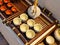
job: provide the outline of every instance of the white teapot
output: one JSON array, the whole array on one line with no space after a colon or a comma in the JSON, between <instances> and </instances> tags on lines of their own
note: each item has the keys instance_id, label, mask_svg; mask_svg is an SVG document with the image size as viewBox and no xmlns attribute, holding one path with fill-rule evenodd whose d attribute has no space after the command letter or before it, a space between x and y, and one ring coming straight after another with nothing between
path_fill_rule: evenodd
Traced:
<instances>
[{"instance_id":1,"label":"white teapot","mask_svg":"<svg viewBox=\"0 0 60 45\"><path fill-rule=\"evenodd\" d=\"M33 5L28 8L28 13L30 17L34 18L38 17L41 13L41 11L39 7L37 6L38 4L38 0L35 0Z\"/></svg>"},{"instance_id":2,"label":"white teapot","mask_svg":"<svg viewBox=\"0 0 60 45\"><path fill-rule=\"evenodd\" d=\"M34 6L35 5L31 6L28 8L28 13L30 17L34 18L38 17L41 13L41 11L39 7L37 5L35 10Z\"/></svg>"}]
</instances>

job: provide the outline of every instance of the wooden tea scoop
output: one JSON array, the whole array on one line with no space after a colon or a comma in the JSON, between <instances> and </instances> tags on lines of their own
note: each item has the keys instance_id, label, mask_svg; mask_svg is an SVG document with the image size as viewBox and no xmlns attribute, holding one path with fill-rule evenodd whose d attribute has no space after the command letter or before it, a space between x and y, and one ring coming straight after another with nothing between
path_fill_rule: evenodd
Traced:
<instances>
[{"instance_id":1,"label":"wooden tea scoop","mask_svg":"<svg viewBox=\"0 0 60 45\"><path fill-rule=\"evenodd\" d=\"M33 13L36 13L37 12L37 8L36 8L38 4L38 0L35 0L34 2L34 6Z\"/></svg>"}]
</instances>

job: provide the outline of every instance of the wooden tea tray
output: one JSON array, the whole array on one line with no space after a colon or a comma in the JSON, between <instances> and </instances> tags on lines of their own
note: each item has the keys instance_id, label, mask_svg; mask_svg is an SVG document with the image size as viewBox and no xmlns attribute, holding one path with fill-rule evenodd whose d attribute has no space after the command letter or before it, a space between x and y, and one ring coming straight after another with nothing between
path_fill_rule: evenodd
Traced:
<instances>
[{"instance_id":1,"label":"wooden tea tray","mask_svg":"<svg viewBox=\"0 0 60 45\"><path fill-rule=\"evenodd\" d=\"M49 31L50 33L47 33L45 36L43 36L43 38L42 38L38 42L36 42L36 45L39 42L43 41L44 38L47 36L47 34L49 35L52 31L54 31L54 29L56 28L56 26L54 22L47 19L46 17L44 17L44 15L42 14L40 16L34 19L36 21L36 23L40 23L41 25L43 25L43 29L42 30L45 30L38 33L36 33L36 36L33 39L29 39L26 37L25 33L23 33L20 31L20 28L19 28L20 26L16 26L13 24L13 21L11 23L9 23L9 26L12 28L13 31L18 35L19 38L21 38L24 43L24 44L27 44L28 43L28 45L33 44L34 41L37 40L39 37L42 36L46 31L48 31L48 29L52 28L51 30ZM29 17L30 19L33 19ZM26 22L25 23L26 23ZM53 26L54 26L54 27ZM53 28L52 28L53 27Z\"/></svg>"},{"instance_id":2,"label":"wooden tea tray","mask_svg":"<svg viewBox=\"0 0 60 45\"><path fill-rule=\"evenodd\" d=\"M26 4L26 1L21 0L20 2L13 3L14 6L17 10L17 12L10 16L8 16L0 11L0 16L3 21L4 22L8 23L11 22L12 18L13 19L22 13L26 11L26 9L30 6L27 2Z\"/></svg>"},{"instance_id":3,"label":"wooden tea tray","mask_svg":"<svg viewBox=\"0 0 60 45\"><path fill-rule=\"evenodd\" d=\"M6 11L1 11L0 9L0 16L3 21L4 22L8 21L8 20L10 16L12 20L12 17L16 15L19 11L14 4L15 3L10 2L13 4L13 8L14 6L17 10L17 12L10 15L8 15L4 12ZM4 5L8 8L6 9L8 9L12 10L8 7L6 6L8 5L4 3L3 5Z\"/></svg>"}]
</instances>

